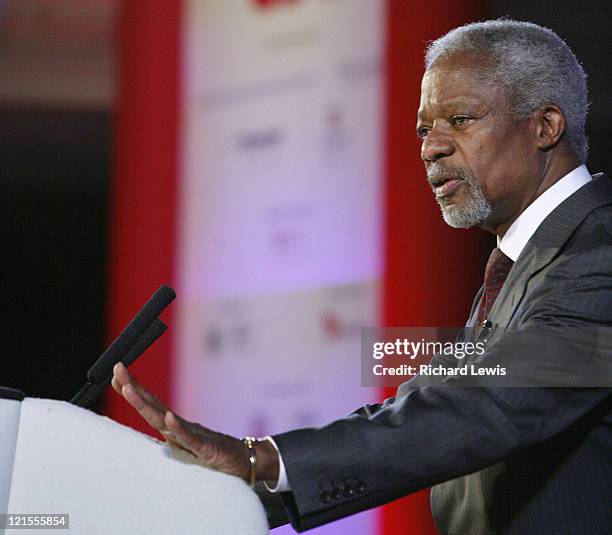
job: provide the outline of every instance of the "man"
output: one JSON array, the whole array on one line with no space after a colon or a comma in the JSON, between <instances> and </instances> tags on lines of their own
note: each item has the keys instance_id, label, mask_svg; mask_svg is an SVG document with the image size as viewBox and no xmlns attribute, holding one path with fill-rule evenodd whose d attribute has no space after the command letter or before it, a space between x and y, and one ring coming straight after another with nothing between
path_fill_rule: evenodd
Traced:
<instances>
[{"instance_id":1,"label":"man","mask_svg":"<svg viewBox=\"0 0 612 535\"><path fill-rule=\"evenodd\" d=\"M602 174L592 179L585 167L587 145L584 129L587 101L586 76L568 46L551 31L529 23L501 20L468 25L452 30L428 48L417 126L427 175L446 222L453 227L480 227L494 233L499 240L487 267L484 289L477 296L468 325L484 325L491 336L481 362L488 363L510 356L520 371L522 363L536 370L567 361L581 364L598 350L595 342L583 352L571 352L561 333L612 326L612 182ZM247 480L264 481L280 494L292 524L300 531L376 506L432 485L432 508L440 533L458 534L612 533L612 395L606 388L500 388L439 388L418 377L400 386L396 396L380 405L368 405L322 428L291 431L253 445L182 420L138 384L119 364L112 384L173 446L191 451L201 462ZM547 340L545 345L519 343L530 333Z\"/></svg>"}]
</instances>

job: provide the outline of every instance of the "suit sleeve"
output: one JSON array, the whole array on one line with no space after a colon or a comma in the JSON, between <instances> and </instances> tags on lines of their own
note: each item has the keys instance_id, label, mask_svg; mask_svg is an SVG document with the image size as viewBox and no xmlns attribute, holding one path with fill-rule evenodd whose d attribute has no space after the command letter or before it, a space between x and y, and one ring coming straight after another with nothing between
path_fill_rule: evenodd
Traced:
<instances>
[{"instance_id":1,"label":"suit sleeve","mask_svg":"<svg viewBox=\"0 0 612 535\"><path fill-rule=\"evenodd\" d=\"M596 408L610 396L609 388L458 388L422 385L417 381L401 385L397 396L381 404L362 407L349 416L319 428L301 429L274 436L284 460L292 493L284 499L293 526L300 531L380 505L426 487L480 470L518 451L550 439ZM551 270L538 298L530 301L523 325L525 329L539 328L552 333L547 340L549 354L568 352L566 342L553 336L557 327L612 326L612 247L608 245L570 256ZM541 358L539 347L522 347L520 356L528 363ZM493 360L497 353L508 350L503 334L497 343L487 348L486 354Z\"/></svg>"},{"instance_id":2,"label":"suit sleeve","mask_svg":"<svg viewBox=\"0 0 612 535\"><path fill-rule=\"evenodd\" d=\"M289 519L281 497L281 493L273 493L268 490L263 482L258 482L253 488L254 492L256 493L262 504L266 513L268 523L270 528L274 528L288 523Z\"/></svg>"}]
</instances>

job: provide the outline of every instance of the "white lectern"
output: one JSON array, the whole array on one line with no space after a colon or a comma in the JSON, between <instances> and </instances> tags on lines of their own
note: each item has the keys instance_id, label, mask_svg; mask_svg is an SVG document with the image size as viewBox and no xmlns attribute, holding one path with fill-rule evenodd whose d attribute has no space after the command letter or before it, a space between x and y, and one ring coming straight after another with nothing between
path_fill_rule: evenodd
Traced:
<instances>
[{"instance_id":1,"label":"white lectern","mask_svg":"<svg viewBox=\"0 0 612 535\"><path fill-rule=\"evenodd\" d=\"M0 399L0 513L21 514L69 514L69 529L54 531L47 529L27 530L23 533L70 533L87 535L130 534L164 534L256 535L268 533L268 526L264 510L257 496L242 480L178 459L166 445L99 415L63 402L40 399L26 398L22 401ZM6 530L7 535L21 531Z\"/></svg>"}]
</instances>

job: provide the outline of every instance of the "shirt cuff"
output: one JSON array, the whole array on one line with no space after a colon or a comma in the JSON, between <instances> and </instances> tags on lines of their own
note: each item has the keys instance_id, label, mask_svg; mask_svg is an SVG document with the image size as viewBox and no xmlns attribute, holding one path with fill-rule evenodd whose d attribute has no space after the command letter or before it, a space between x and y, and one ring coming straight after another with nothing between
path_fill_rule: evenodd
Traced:
<instances>
[{"instance_id":1,"label":"shirt cuff","mask_svg":"<svg viewBox=\"0 0 612 535\"><path fill-rule=\"evenodd\" d=\"M268 482L264 482L265 487L271 492L273 493L290 491L291 489L287 477L285 466L281 455L278 447L274 439L269 436L265 436L262 440L266 440L270 442L278 454L279 464L279 476L275 486L271 487Z\"/></svg>"}]
</instances>

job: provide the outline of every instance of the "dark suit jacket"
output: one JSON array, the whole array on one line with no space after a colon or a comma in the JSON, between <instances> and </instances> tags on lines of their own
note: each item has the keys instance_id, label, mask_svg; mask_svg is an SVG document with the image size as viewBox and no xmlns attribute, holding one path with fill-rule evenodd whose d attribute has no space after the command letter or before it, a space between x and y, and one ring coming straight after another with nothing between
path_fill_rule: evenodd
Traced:
<instances>
[{"instance_id":1,"label":"dark suit jacket","mask_svg":"<svg viewBox=\"0 0 612 535\"><path fill-rule=\"evenodd\" d=\"M612 534L612 389L602 388L454 388L431 386L418 377L399 387L396 397L379 404L364 406L345 418L323 427L297 430L274 436L284 461L292 492L283 494L283 501L293 526L300 531L371 508L432 485L432 508L440 532L459 535L494 534ZM535 232L514 266L490 314L499 343L487 348L486 357L492 359L511 331L592 326L612 326L612 181L600 174L556 208ZM538 349L522 348L521 359L535 363L541 356ZM552 339L550 354L568 354L567 346ZM571 355L579 361L583 355Z\"/></svg>"}]
</instances>

